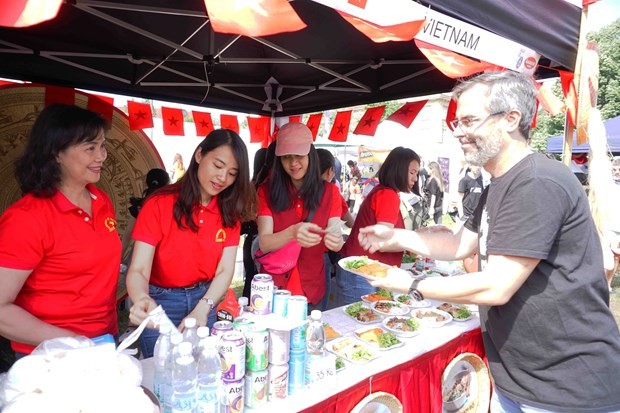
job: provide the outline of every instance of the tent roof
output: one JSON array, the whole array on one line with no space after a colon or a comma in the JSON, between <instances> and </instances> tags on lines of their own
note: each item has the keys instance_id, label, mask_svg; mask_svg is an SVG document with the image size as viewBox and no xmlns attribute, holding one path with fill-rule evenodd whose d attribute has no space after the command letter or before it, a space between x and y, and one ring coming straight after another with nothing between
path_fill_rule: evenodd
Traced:
<instances>
[{"instance_id":1,"label":"tent roof","mask_svg":"<svg viewBox=\"0 0 620 413\"><path fill-rule=\"evenodd\" d=\"M607 135L607 143L609 151L615 155L620 155L620 116L611 118L603 122ZM548 153L562 153L563 149L564 136L563 135L548 137L546 149ZM576 140L576 136L573 137L573 146L572 153L587 153L589 150L589 144L587 143L581 145L577 145Z\"/></svg>"},{"instance_id":2,"label":"tent roof","mask_svg":"<svg viewBox=\"0 0 620 413\"><path fill-rule=\"evenodd\" d=\"M284 87L280 99L284 109L276 115L298 114L356 105L432 94L449 91L455 83L434 68L412 42L375 43L353 28L332 9L310 0L295 0L290 3L308 27L300 31L256 38L213 33L202 0L108 0L72 0L64 3L56 19L33 27L18 29L0 27L0 77L4 77L243 112L271 114L262 108L266 98L264 85L272 76ZM507 38L537 51L543 56L536 77L552 77L557 73L543 66L574 70L580 23L580 9L564 0L546 0L542 2L527 0L420 0L419 3Z\"/></svg>"}]
</instances>

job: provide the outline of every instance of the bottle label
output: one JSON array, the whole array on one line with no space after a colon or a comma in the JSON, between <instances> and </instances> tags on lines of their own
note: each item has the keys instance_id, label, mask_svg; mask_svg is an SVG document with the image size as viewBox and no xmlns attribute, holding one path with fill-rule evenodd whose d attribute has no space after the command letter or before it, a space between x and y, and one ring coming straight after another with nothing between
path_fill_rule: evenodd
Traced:
<instances>
[{"instance_id":1,"label":"bottle label","mask_svg":"<svg viewBox=\"0 0 620 413\"><path fill-rule=\"evenodd\" d=\"M217 316L217 320L220 321L228 321L232 322L235 320L234 319L233 315L229 312L225 310L221 309L218 309L216 314Z\"/></svg>"}]
</instances>

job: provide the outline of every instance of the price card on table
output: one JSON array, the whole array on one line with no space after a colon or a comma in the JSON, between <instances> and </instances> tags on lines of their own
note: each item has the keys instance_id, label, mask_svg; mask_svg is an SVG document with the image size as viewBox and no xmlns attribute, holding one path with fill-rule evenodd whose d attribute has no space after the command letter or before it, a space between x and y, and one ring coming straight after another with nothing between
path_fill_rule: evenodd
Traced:
<instances>
[{"instance_id":1,"label":"price card on table","mask_svg":"<svg viewBox=\"0 0 620 413\"><path fill-rule=\"evenodd\" d=\"M306 371L306 384L314 386L318 384L323 385L330 385L335 383L336 373L336 356L332 354L327 354L323 356L309 356L307 360Z\"/></svg>"}]
</instances>

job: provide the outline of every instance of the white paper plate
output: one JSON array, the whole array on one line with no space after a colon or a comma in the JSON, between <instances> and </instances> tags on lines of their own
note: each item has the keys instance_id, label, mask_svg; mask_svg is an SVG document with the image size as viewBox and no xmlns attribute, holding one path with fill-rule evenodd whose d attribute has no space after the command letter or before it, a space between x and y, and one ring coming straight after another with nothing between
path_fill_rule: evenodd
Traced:
<instances>
[{"instance_id":1,"label":"white paper plate","mask_svg":"<svg viewBox=\"0 0 620 413\"><path fill-rule=\"evenodd\" d=\"M400 302L399 297L405 297L409 298L409 302L401 302L410 308L419 308L430 307L432 303L428 300L424 300L418 301L406 294L395 294L395 301Z\"/></svg>"},{"instance_id":2,"label":"white paper plate","mask_svg":"<svg viewBox=\"0 0 620 413\"><path fill-rule=\"evenodd\" d=\"M409 313L409 307L404 304L394 301L377 301L379 302L374 302L370 304L370 308L377 314L381 316L401 316L405 315ZM391 308L386 312L377 308L378 305L380 309L380 307L385 306L391 306Z\"/></svg>"},{"instance_id":3,"label":"white paper plate","mask_svg":"<svg viewBox=\"0 0 620 413\"><path fill-rule=\"evenodd\" d=\"M356 338L350 337L339 338L326 344L327 350L341 357L345 360L355 364L365 364L379 356L378 352L366 343ZM368 357L365 359L359 359L354 357L355 353L360 350L368 353Z\"/></svg>"},{"instance_id":4,"label":"white paper plate","mask_svg":"<svg viewBox=\"0 0 620 413\"><path fill-rule=\"evenodd\" d=\"M460 322L464 322L469 320L473 318L474 317L470 309L470 316L466 318L458 318L454 316L450 310L446 310L437 308L438 307L437 305L436 309L442 311L449 313L453 318L453 321ZM466 306L456 304L446 303L444 304L448 304L454 309L461 309L459 308L464 307Z\"/></svg>"},{"instance_id":5,"label":"white paper plate","mask_svg":"<svg viewBox=\"0 0 620 413\"><path fill-rule=\"evenodd\" d=\"M380 280L385 278L390 275L394 272L403 272L411 276L411 273L396 267L393 267L375 260L368 259L368 264L377 263L389 267L386 274L386 277L377 277L367 274L365 274L354 269L347 268L346 264L350 261L357 260L363 258L360 256L353 256L349 257L346 257L339 260L338 263L340 267L352 273L363 277L370 280Z\"/></svg>"},{"instance_id":6,"label":"white paper plate","mask_svg":"<svg viewBox=\"0 0 620 413\"><path fill-rule=\"evenodd\" d=\"M419 323L420 327L414 331L404 331L400 328L394 327L389 326L393 320L407 320L413 317L408 316L400 317L396 317L387 317L383 320L382 324L385 329L392 332L398 336L405 337L412 337L417 335L422 327L422 323Z\"/></svg>"},{"instance_id":7,"label":"white paper plate","mask_svg":"<svg viewBox=\"0 0 620 413\"><path fill-rule=\"evenodd\" d=\"M381 347L377 341L370 341L366 340L362 337L363 333L367 332L367 331L376 329L381 331L382 335L389 332L387 330L380 327L364 327L354 331L354 333L359 340L381 351L386 351L394 349L402 346L405 344L400 340L397 341L399 342L389 347Z\"/></svg>"},{"instance_id":8,"label":"white paper plate","mask_svg":"<svg viewBox=\"0 0 620 413\"><path fill-rule=\"evenodd\" d=\"M452 321L453 317L449 313L433 308L427 309L418 309L412 310L411 315L417 318L423 326L428 327L440 327ZM438 321L434 318L428 317L424 317L423 314L433 313L444 317L444 320Z\"/></svg>"},{"instance_id":9,"label":"white paper plate","mask_svg":"<svg viewBox=\"0 0 620 413\"><path fill-rule=\"evenodd\" d=\"M372 314L375 318L370 321L362 321L357 319L357 318L350 315L346 312L346 309L352 305L356 304L355 303L347 306L343 306L342 309L345 314L346 315L357 322L361 324L370 324L380 322L382 318L378 315L373 312ZM364 304L363 307L365 308L369 308L368 305Z\"/></svg>"}]
</instances>

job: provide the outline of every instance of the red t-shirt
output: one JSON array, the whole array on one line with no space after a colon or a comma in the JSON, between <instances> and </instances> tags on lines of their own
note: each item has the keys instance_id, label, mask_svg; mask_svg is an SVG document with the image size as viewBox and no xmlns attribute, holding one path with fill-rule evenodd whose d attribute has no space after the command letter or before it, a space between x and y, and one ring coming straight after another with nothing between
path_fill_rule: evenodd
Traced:
<instances>
[{"instance_id":1,"label":"red t-shirt","mask_svg":"<svg viewBox=\"0 0 620 413\"><path fill-rule=\"evenodd\" d=\"M238 221L233 228L225 228L217 202L217 196L213 197L207 206L199 206L195 208L193 217L199 228L197 232L193 232L188 228L180 230L173 216L173 207L179 194L173 194L154 195L145 202L138 216L132 236L135 240L144 242L155 247L155 251L150 278L151 284L165 288L174 288L192 285L198 282L209 281L213 279L224 249L231 246L237 247L240 239L240 225Z\"/></svg>"},{"instance_id":2,"label":"red t-shirt","mask_svg":"<svg viewBox=\"0 0 620 413\"><path fill-rule=\"evenodd\" d=\"M300 273L301 285L305 295L311 303L317 303L322 299L325 289L324 263L323 256L325 248L323 240L318 245L307 248L302 247L297 267ZM273 220L273 232L277 233L303 220L309 214L304 208L302 198L291 188L290 196L293 201L291 207L281 212L273 212L269 201L269 182L265 182L258 188L258 216L271 216ZM322 197L311 221L322 228L326 228L329 218L340 217L342 212L341 201L342 197L335 185L325 182Z\"/></svg>"},{"instance_id":3,"label":"red t-shirt","mask_svg":"<svg viewBox=\"0 0 620 413\"><path fill-rule=\"evenodd\" d=\"M40 198L27 194L7 209L0 218L0 267L22 270L32 270L16 298L14 303L42 321L91 338L107 333L117 334L116 295L121 255L121 244L117 230L113 204L104 192L92 185L87 185L92 197L92 216L73 204L59 191L50 198ZM13 341L12 346L16 352L31 353L33 346Z\"/></svg>"},{"instance_id":4,"label":"red t-shirt","mask_svg":"<svg viewBox=\"0 0 620 413\"><path fill-rule=\"evenodd\" d=\"M389 265L401 266L403 252L376 252L371 254L360 246L358 238L359 233L359 229L382 222L393 224L395 228L404 228L404 222L400 210L400 198L398 192L390 188L380 185L378 185L370 192L363 202L357 215L351 233L342 249L342 254L344 257L357 256L367 256L372 259L378 260Z\"/></svg>"}]
</instances>

